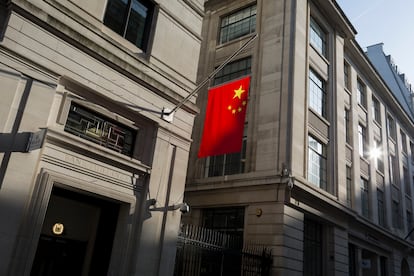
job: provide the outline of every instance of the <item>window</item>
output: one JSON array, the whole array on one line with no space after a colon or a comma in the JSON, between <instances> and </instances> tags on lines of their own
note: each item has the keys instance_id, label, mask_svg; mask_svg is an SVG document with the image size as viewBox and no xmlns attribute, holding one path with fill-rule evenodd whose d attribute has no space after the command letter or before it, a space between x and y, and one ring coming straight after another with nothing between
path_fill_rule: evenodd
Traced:
<instances>
[{"instance_id":1,"label":"window","mask_svg":"<svg viewBox=\"0 0 414 276\"><path fill-rule=\"evenodd\" d=\"M410 209L407 209L406 212L407 228L407 230L408 232L412 230L413 228L413 222L412 213ZM412 235L410 235L410 239L412 240Z\"/></svg>"},{"instance_id":2,"label":"window","mask_svg":"<svg viewBox=\"0 0 414 276\"><path fill-rule=\"evenodd\" d=\"M324 145L315 139L311 136L309 136L308 139L309 146L308 144L308 180L313 184L318 187L326 190L327 188L326 178L327 170L326 165L327 167L326 160L326 150Z\"/></svg>"},{"instance_id":3,"label":"window","mask_svg":"<svg viewBox=\"0 0 414 276\"><path fill-rule=\"evenodd\" d=\"M365 157L366 157L367 153L368 153L367 148L367 141L366 132L366 128L360 124L358 126L358 136L359 150L360 156Z\"/></svg>"},{"instance_id":4,"label":"window","mask_svg":"<svg viewBox=\"0 0 414 276\"><path fill-rule=\"evenodd\" d=\"M322 29L318 23L312 18L310 20L310 43L315 50L322 55L326 57L326 34Z\"/></svg>"},{"instance_id":5,"label":"window","mask_svg":"<svg viewBox=\"0 0 414 276\"><path fill-rule=\"evenodd\" d=\"M220 43L224 43L243 36L251 33L255 32L256 24L256 5L248 7L222 18L221 22L220 33Z\"/></svg>"},{"instance_id":6,"label":"window","mask_svg":"<svg viewBox=\"0 0 414 276\"><path fill-rule=\"evenodd\" d=\"M390 173L390 180L391 184L398 186L399 186L399 182L398 179L399 177L398 172L397 161L395 156L394 155L390 155L389 157L390 163L389 167Z\"/></svg>"},{"instance_id":7,"label":"window","mask_svg":"<svg viewBox=\"0 0 414 276\"><path fill-rule=\"evenodd\" d=\"M108 0L108 4L106 10L104 20L104 24L117 33L144 51L146 51L148 43L151 26L151 22L154 10L154 4L148 0Z\"/></svg>"},{"instance_id":8,"label":"window","mask_svg":"<svg viewBox=\"0 0 414 276\"><path fill-rule=\"evenodd\" d=\"M346 89L351 90L350 79L350 65L346 62L344 62L344 85Z\"/></svg>"},{"instance_id":9,"label":"window","mask_svg":"<svg viewBox=\"0 0 414 276\"><path fill-rule=\"evenodd\" d=\"M72 103L69 112L65 127L65 131L92 142L126 155L131 156L133 152L133 147L136 134L135 130L122 125L115 121L106 118L97 113L74 103Z\"/></svg>"},{"instance_id":10,"label":"window","mask_svg":"<svg viewBox=\"0 0 414 276\"><path fill-rule=\"evenodd\" d=\"M351 168L350 166L346 166L346 189L347 193L346 198L348 206L351 206L352 202L352 173Z\"/></svg>"},{"instance_id":11,"label":"window","mask_svg":"<svg viewBox=\"0 0 414 276\"><path fill-rule=\"evenodd\" d=\"M365 180L367 179L361 177L360 180L361 198L361 211L363 216L368 218L369 216L369 205L368 186L368 180Z\"/></svg>"},{"instance_id":12,"label":"window","mask_svg":"<svg viewBox=\"0 0 414 276\"><path fill-rule=\"evenodd\" d=\"M393 227L398 229L401 228L402 224L401 221L401 216L400 205L399 201L393 199L392 204L392 219Z\"/></svg>"},{"instance_id":13,"label":"window","mask_svg":"<svg viewBox=\"0 0 414 276\"><path fill-rule=\"evenodd\" d=\"M245 172L244 171L246 159L246 142L247 138L244 134L242 145L242 151L238 153L224 154L226 155L209 156L206 168L206 172L208 177L236 174ZM245 125L244 131L246 132L247 128Z\"/></svg>"},{"instance_id":14,"label":"window","mask_svg":"<svg viewBox=\"0 0 414 276\"><path fill-rule=\"evenodd\" d=\"M391 194L392 201L391 205L392 217L392 224L394 228L396 228L400 229L402 226L402 221L403 223L402 216L402 210L400 202L401 196L399 188L395 186L391 186L391 190L392 196Z\"/></svg>"},{"instance_id":15,"label":"window","mask_svg":"<svg viewBox=\"0 0 414 276\"><path fill-rule=\"evenodd\" d=\"M324 117L325 117L326 113L326 97L325 84L324 80L311 69L309 71L309 107L310 107L318 114Z\"/></svg>"},{"instance_id":16,"label":"window","mask_svg":"<svg viewBox=\"0 0 414 276\"><path fill-rule=\"evenodd\" d=\"M411 162L414 163L414 143L410 141L410 150L411 154L410 152L411 156Z\"/></svg>"},{"instance_id":17,"label":"window","mask_svg":"<svg viewBox=\"0 0 414 276\"><path fill-rule=\"evenodd\" d=\"M383 173L384 171L383 155L381 138L374 138L374 144L373 148L370 153L372 158L374 159L375 165L376 170L377 170Z\"/></svg>"},{"instance_id":18,"label":"window","mask_svg":"<svg viewBox=\"0 0 414 276\"><path fill-rule=\"evenodd\" d=\"M395 142L396 138L396 128L394 119L389 115L388 114L387 120L388 136L392 138Z\"/></svg>"},{"instance_id":19,"label":"window","mask_svg":"<svg viewBox=\"0 0 414 276\"><path fill-rule=\"evenodd\" d=\"M381 189L377 189L377 200L378 218L378 224L384 227L385 227L385 202L384 193Z\"/></svg>"},{"instance_id":20,"label":"window","mask_svg":"<svg viewBox=\"0 0 414 276\"><path fill-rule=\"evenodd\" d=\"M405 133L402 131L400 131L401 138L401 142L402 152L406 154L407 154L407 139Z\"/></svg>"},{"instance_id":21,"label":"window","mask_svg":"<svg viewBox=\"0 0 414 276\"><path fill-rule=\"evenodd\" d=\"M403 166L403 170L404 186L406 195L411 196L410 178L408 170L405 166Z\"/></svg>"},{"instance_id":22,"label":"window","mask_svg":"<svg viewBox=\"0 0 414 276\"><path fill-rule=\"evenodd\" d=\"M364 85L360 79L358 79L357 82L357 100L358 104L366 108L366 88L365 83Z\"/></svg>"},{"instance_id":23,"label":"window","mask_svg":"<svg viewBox=\"0 0 414 276\"><path fill-rule=\"evenodd\" d=\"M245 169L246 158L247 130L247 125L246 123L244 130L243 142L242 147L242 151L238 153L227 154L223 155L213 156L206 158L205 175L209 177L227 175L243 173ZM251 57L247 57L230 63L223 67L223 70L219 71L214 80L214 84L216 85L244 76L249 75L251 71Z\"/></svg>"},{"instance_id":24,"label":"window","mask_svg":"<svg viewBox=\"0 0 414 276\"><path fill-rule=\"evenodd\" d=\"M349 109L345 109L344 113L345 127L345 133L346 143L350 144L351 142L351 135L352 137L351 131L352 127L351 129L350 111Z\"/></svg>"},{"instance_id":25,"label":"window","mask_svg":"<svg viewBox=\"0 0 414 276\"><path fill-rule=\"evenodd\" d=\"M214 85L216 85L244 76L249 75L251 72L251 57L247 57L230 63L223 67L223 69L216 74L214 81Z\"/></svg>"},{"instance_id":26,"label":"window","mask_svg":"<svg viewBox=\"0 0 414 276\"><path fill-rule=\"evenodd\" d=\"M348 265L349 263L348 270L348 275L353 276L357 275L357 271L358 255L356 246L354 244L348 243Z\"/></svg>"},{"instance_id":27,"label":"window","mask_svg":"<svg viewBox=\"0 0 414 276\"><path fill-rule=\"evenodd\" d=\"M203 210L203 227L217 231L226 234L231 235L238 238L240 248L243 244L244 217L245 212L244 207L233 207L231 208L217 208L207 209Z\"/></svg>"},{"instance_id":28,"label":"window","mask_svg":"<svg viewBox=\"0 0 414 276\"><path fill-rule=\"evenodd\" d=\"M379 125L381 122L380 104L381 103L374 97L372 97L372 112L374 121L378 123Z\"/></svg>"},{"instance_id":29,"label":"window","mask_svg":"<svg viewBox=\"0 0 414 276\"><path fill-rule=\"evenodd\" d=\"M323 267L323 262L322 258L323 254L323 246L322 225L315 221L309 219L305 217L304 222L304 229L303 262L303 268L307 276L316 276L323 275L322 269Z\"/></svg>"}]
</instances>

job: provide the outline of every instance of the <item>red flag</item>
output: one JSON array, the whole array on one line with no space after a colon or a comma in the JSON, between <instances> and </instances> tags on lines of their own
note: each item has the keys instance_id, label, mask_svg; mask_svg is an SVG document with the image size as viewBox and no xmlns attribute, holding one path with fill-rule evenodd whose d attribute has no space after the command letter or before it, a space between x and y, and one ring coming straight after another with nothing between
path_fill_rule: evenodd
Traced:
<instances>
[{"instance_id":1,"label":"red flag","mask_svg":"<svg viewBox=\"0 0 414 276\"><path fill-rule=\"evenodd\" d=\"M214 87L209 90L207 107L204 125L203 134L201 141L198 157L204 157L239 152L241 151L244 125L247 105L248 92L250 81L250 76L219 86Z\"/></svg>"}]
</instances>

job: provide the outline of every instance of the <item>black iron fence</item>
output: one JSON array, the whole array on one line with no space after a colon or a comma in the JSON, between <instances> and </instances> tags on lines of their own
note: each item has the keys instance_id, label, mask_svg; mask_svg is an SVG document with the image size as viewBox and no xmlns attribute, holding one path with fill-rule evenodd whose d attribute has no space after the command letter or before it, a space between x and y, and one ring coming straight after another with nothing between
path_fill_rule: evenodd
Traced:
<instances>
[{"instance_id":1,"label":"black iron fence","mask_svg":"<svg viewBox=\"0 0 414 276\"><path fill-rule=\"evenodd\" d=\"M219 276L223 275L230 276L265 276L269 275L272 262L271 250L263 246L250 244L242 246L242 241L239 237L228 235L200 227L191 225L182 226L178 239L174 276Z\"/></svg>"}]
</instances>

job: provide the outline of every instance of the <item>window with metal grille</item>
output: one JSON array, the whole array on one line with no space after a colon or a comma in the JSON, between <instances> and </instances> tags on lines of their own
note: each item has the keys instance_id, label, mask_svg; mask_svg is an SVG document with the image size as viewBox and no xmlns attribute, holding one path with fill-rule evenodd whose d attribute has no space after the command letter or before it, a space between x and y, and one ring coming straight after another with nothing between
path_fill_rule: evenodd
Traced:
<instances>
[{"instance_id":1,"label":"window with metal grille","mask_svg":"<svg viewBox=\"0 0 414 276\"><path fill-rule=\"evenodd\" d=\"M108 0L108 2L104 18L104 24L117 33L132 43L145 52L147 49L154 9L154 4L152 1L144 0Z\"/></svg>"},{"instance_id":2,"label":"window with metal grille","mask_svg":"<svg viewBox=\"0 0 414 276\"><path fill-rule=\"evenodd\" d=\"M220 43L224 43L243 36L251 33L255 32L256 24L256 4L245 8L226 16L221 19L220 36Z\"/></svg>"},{"instance_id":3,"label":"window with metal grille","mask_svg":"<svg viewBox=\"0 0 414 276\"><path fill-rule=\"evenodd\" d=\"M132 155L134 143L136 135L136 130L127 127L113 120L107 118L93 111L72 102L70 108L64 130L72 134L120 153L130 156Z\"/></svg>"}]
</instances>

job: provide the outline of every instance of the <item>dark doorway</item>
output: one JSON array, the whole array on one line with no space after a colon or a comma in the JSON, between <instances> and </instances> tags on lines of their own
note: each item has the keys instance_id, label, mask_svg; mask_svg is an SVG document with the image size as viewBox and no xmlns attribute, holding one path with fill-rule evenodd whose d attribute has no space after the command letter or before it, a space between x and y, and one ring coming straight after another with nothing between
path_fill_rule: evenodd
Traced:
<instances>
[{"instance_id":1,"label":"dark doorway","mask_svg":"<svg viewBox=\"0 0 414 276\"><path fill-rule=\"evenodd\" d=\"M120 206L120 204L116 202L55 187L52 192L42 229L31 273L32 276L67 275L106 275L108 270Z\"/></svg>"}]
</instances>

